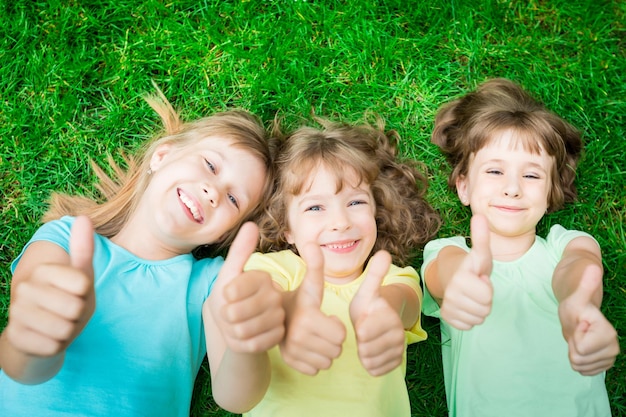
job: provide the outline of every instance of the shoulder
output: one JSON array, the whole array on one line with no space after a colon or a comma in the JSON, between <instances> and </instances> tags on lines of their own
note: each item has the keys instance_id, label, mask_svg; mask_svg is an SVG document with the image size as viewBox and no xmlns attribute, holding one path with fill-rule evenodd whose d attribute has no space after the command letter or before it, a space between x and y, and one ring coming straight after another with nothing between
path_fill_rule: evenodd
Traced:
<instances>
[{"instance_id":1,"label":"shoulder","mask_svg":"<svg viewBox=\"0 0 626 417\"><path fill-rule=\"evenodd\" d=\"M272 277L273 280L286 290L298 285L306 270L306 266L303 260L291 250L282 250L284 251L265 253L256 253L252 254L245 266L243 270L260 270L268 272Z\"/></svg>"},{"instance_id":2,"label":"shoulder","mask_svg":"<svg viewBox=\"0 0 626 417\"><path fill-rule=\"evenodd\" d=\"M52 243L62 248L65 252L69 253L69 243L71 228L74 222L75 218L70 216L65 216L60 219L51 221L43 224L33 235L30 239L24 246L22 250L15 260L14 259L11 265L11 271L14 272L17 265L28 247L35 242L44 241Z\"/></svg>"},{"instance_id":3,"label":"shoulder","mask_svg":"<svg viewBox=\"0 0 626 417\"><path fill-rule=\"evenodd\" d=\"M407 285L412 288L421 296L421 289L419 280L419 276L417 272L414 268L410 266L406 267L400 267L393 264L390 267L388 272L383 281L383 285L398 284L403 284Z\"/></svg>"},{"instance_id":4,"label":"shoulder","mask_svg":"<svg viewBox=\"0 0 626 417\"><path fill-rule=\"evenodd\" d=\"M574 230L569 230L560 225L556 224L551 227L548 234L545 239L537 237L538 242L544 245L549 250L555 251L561 254L571 242L575 240L580 241L580 237L589 244L597 246L599 249L599 245L593 236L585 232Z\"/></svg>"},{"instance_id":5,"label":"shoulder","mask_svg":"<svg viewBox=\"0 0 626 417\"><path fill-rule=\"evenodd\" d=\"M456 237L442 238L433 240L427 243L424 248L423 253L423 258L424 258L421 271L423 276L425 266L426 266L437 257L438 253L444 248L450 246L455 246L460 248L466 251L470 251L465 238L461 236L454 236Z\"/></svg>"}]
</instances>

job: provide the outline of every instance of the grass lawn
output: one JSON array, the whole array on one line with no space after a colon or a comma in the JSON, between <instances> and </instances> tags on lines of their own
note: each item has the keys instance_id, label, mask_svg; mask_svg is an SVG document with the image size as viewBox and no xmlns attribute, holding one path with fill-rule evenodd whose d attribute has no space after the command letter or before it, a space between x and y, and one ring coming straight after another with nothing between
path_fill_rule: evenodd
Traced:
<instances>
[{"instance_id":1,"label":"grass lawn","mask_svg":"<svg viewBox=\"0 0 626 417\"><path fill-rule=\"evenodd\" d=\"M458 1L357 0L349 1L266 0L262 1L0 0L0 311L0 330L6 324L11 276L9 265L38 226L51 190L88 191L94 178L87 159L105 163L107 153L134 149L158 127L158 119L141 97L155 81L187 120L235 106L253 111L269 123L278 112L293 126L307 118L311 110L330 119L352 122L363 118L366 113L378 113L403 136L402 154L424 161L430 177L429 199L446 219L439 235L467 234L468 214L445 184L449 168L429 138L434 115L440 104L469 90L489 77L505 77L516 80L584 133L585 151L578 176L579 201L545 217L538 229L543 236L554 223L592 233L603 247L605 274L604 313L619 331L622 350L626 352L626 230L626 123L626 2L602 0ZM414 416L445 416L445 405L437 321L424 318L429 340L410 347L407 379ZM626 362L621 354L606 380L614 416L626 416ZM229 416L212 402L206 366L198 376L191 416Z\"/></svg>"}]
</instances>

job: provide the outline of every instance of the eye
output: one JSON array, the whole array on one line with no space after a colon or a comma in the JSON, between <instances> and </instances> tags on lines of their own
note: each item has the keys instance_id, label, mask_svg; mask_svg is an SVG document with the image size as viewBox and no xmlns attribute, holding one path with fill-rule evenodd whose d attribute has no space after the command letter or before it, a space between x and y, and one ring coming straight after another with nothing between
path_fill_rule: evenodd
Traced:
<instances>
[{"instance_id":1,"label":"eye","mask_svg":"<svg viewBox=\"0 0 626 417\"><path fill-rule=\"evenodd\" d=\"M367 204L367 202L363 200L354 200L349 202L348 206L355 206L360 205Z\"/></svg>"},{"instance_id":2,"label":"eye","mask_svg":"<svg viewBox=\"0 0 626 417\"><path fill-rule=\"evenodd\" d=\"M304 210L307 211L321 211L322 209L323 208L319 205L315 205L308 207Z\"/></svg>"},{"instance_id":3,"label":"eye","mask_svg":"<svg viewBox=\"0 0 626 417\"><path fill-rule=\"evenodd\" d=\"M232 194L228 194L227 197L230 202L238 209L239 209L239 204L236 198Z\"/></svg>"},{"instance_id":4,"label":"eye","mask_svg":"<svg viewBox=\"0 0 626 417\"><path fill-rule=\"evenodd\" d=\"M498 169L489 169L486 171L488 174L495 175L502 175L502 171Z\"/></svg>"},{"instance_id":5,"label":"eye","mask_svg":"<svg viewBox=\"0 0 626 417\"><path fill-rule=\"evenodd\" d=\"M526 178L531 179L539 179L541 178L540 175L532 173L528 173L530 174L526 174L522 177Z\"/></svg>"},{"instance_id":6,"label":"eye","mask_svg":"<svg viewBox=\"0 0 626 417\"><path fill-rule=\"evenodd\" d=\"M204 159L207 166L212 173L215 174L216 172L215 166L208 160L206 159Z\"/></svg>"}]
</instances>

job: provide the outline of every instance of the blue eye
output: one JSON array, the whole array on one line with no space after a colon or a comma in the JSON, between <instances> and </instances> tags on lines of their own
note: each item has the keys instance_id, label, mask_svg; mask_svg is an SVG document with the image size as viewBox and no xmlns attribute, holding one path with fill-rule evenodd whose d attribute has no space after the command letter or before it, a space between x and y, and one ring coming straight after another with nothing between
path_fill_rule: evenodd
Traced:
<instances>
[{"instance_id":1,"label":"blue eye","mask_svg":"<svg viewBox=\"0 0 626 417\"><path fill-rule=\"evenodd\" d=\"M211 171L213 173L217 172L216 171L216 170L213 164L209 161L205 159L205 162L208 167Z\"/></svg>"},{"instance_id":2,"label":"blue eye","mask_svg":"<svg viewBox=\"0 0 626 417\"><path fill-rule=\"evenodd\" d=\"M315 206L308 207L305 211L320 211L322 210L321 206L317 205L313 205Z\"/></svg>"},{"instance_id":3,"label":"blue eye","mask_svg":"<svg viewBox=\"0 0 626 417\"><path fill-rule=\"evenodd\" d=\"M354 206L363 204L367 204L367 202L362 200L353 200L355 201L351 201L348 205L350 206Z\"/></svg>"},{"instance_id":4,"label":"blue eye","mask_svg":"<svg viewBox=\"0 0 626 417\"><path fill-rule=\"evenodd\" d=\"M239 205L237 200L232 194L228 194L228 196L227 196L230 202L237 208L239 208Z\"/></svg>"}]
</instances>

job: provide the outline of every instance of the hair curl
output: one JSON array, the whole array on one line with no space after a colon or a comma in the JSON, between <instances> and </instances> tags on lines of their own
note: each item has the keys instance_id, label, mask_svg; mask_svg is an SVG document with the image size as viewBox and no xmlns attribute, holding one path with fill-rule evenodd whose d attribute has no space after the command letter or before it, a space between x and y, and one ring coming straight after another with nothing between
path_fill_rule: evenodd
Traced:
<instances>
[{"instance_id":1,"label":"hair curl","mask_svg":"<svg viewBox=\"0 0 626 417\"><path fill-rule=\"evenodd\" d=\"M435 235L440 226L440 218L424 197L427 187L427 181L420 171L416 161L399 159L397 147L399 136L395 131L384 131L384 122L379 119L376 127L369 124L353 125L334 123L316 118L323 128L301 127L288 136L281 134L279 126L275 129L280 145L276 164L277 174L277 185L260 224L261 231L260 248L264 252L288 249L296 250L286 241L287 223L287 204L290 197L300 194L310 173L320 164L336 174L337 192L344 186L344 174L347 169L352 170L360 181L370 185L376 204L375 220L379 234L371 254L383 248L392 255L393 262L399 265L408 265L416 254L416 249L420 248Z\"/></svg>"}]
</instances>

